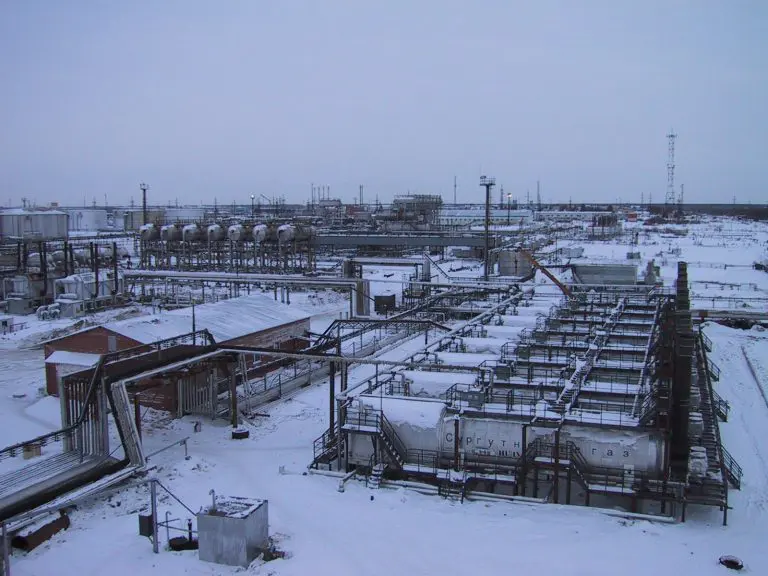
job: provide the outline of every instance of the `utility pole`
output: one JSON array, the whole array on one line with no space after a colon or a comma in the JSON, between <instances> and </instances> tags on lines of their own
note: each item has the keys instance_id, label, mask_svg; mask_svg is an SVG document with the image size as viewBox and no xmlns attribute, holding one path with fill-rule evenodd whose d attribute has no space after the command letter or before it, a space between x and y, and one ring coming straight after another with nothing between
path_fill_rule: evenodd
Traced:
<instances>
[{"instance_id":1,"label":"utility pole","mask_svg":"<svg viewBox=\"0 0 768 576\"><path fill-rule=\"evenodd\" d=\"M148 220L147 197L147 193L149 186L142 182L140 185L140 189L142 193L142 200L143 222L144 225L148 224Z\"/></svg>"},{"instance_id":2,"label":"utility pole","mask_svg":"<svg viewBox=\"0 0 768 576\"><path fill-rule=\"evenodd\" d=\"M455 206L457 203L457 178L458 177L454 176L454 182L453 191L454 191L453 198L453 202Z\"/></svg>"},{"instance_id":3,"label":"utility pole","mask_svg":"<svg viewBox=\"0 0 768 576\"><path fill-rule=\"evenodd\" d=\"M489 178L485 176L481 176L480 181L480 185L484 187L486 192L485 207L485 234L484 249L484 279L487 283L489 277L490 267L490 212L491 190L495 185L495 178Z\"/></svg>"},{"instance_id":4,"label":"utility pole","mask_svg":"<svg viewBox=\"0 0 768 576\"><path fill-rule=\"evenodd\" d=\"M675 186L674 182L675 170L675 141L677 136L672 129L667 136L668 144L667 178L668 178L665 200L665 215L667 215L675 203Z\"/></svg>"}]
</instances>

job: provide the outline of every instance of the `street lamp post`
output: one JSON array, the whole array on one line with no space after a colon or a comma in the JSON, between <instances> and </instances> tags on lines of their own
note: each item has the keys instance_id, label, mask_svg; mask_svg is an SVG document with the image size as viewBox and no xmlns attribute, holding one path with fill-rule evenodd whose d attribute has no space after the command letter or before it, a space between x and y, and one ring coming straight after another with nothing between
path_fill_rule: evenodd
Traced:
<instances>
[{"instance_id":1,"label":"street lamp post","mask_svg":"<svg viewBox=\"0 0 768 576\"><path fill-rule=\"evenodd\" d=\"M508 212L507 225L510 225L511 213L511 204L512 194L508 192L507 196L508 202Z\"/></svg>"},{"instance_id":2,"label":"street lamp post","mask_svg":"<svg viewBox=\"0 0 768 576\"><path fill-rule=\"evenodd\" d=\"M251 199L251 218L254 219L255 215L254 209L254 205L255 195L253 194L252 193L250 197Z\"/></svg>"}]
</instances>

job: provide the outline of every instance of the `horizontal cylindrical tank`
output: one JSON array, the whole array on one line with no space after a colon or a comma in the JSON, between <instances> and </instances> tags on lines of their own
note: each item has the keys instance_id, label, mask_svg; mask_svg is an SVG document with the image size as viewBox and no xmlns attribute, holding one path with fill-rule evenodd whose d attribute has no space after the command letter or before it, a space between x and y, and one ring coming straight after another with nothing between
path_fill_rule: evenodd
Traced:
<instances>
[{"instance_id":1,"label":"horizontal cylindrical tank","mask_svg":"<svg viewBox=\"0 0 768 576\"><path fill-rule=\"evenodd\" d=\"M33 252L28 254L27 259L27 266L33 268L41 268L41 256L39 252ZM45 267L53 267L54 261L51 254L47 254L45 259L47 266Z\"/></svg>"},{"instance_id":2,"label":"horizontal cylindrical tank","mask_svg":"<svg viewBox=\"0 0 768 576\"><path fill-rule=\"evenodd\" d=\"M295 239L296 235L296 227L291 224L282 224L278 229L278 240L280 244L285 244L291 242Z\"/></svg>"},{"instance_id":3,"label":"horizontal cylindrical tank","mask_svg":"<svg viewBox=\"0 0 768 576\"><path fill-rule=\"evenodd\" d=\"M499 263L499 276L512 276L519 277L526 276L532 272L532 265L527 259L518 252L511 250L504 250L499 253L498 261Z\"/></svg>"},{"instance_id":4,"label":"horizontal cylindrical tank","mask_svg":"<svg viewBox=\"0 0 768 576\"><path fill-rule=\"evenodd\" d=\"M59 264L64 262L66 257L66 253L62 250L57 250L53 252L52 252L51 256L54 262L54 263Z\"/></svg>"},{"instance_id":5,"label":"horizontal cylindrical tank","mask_svg":"<svg viewBox=\"0 0 768 576\"><path fill-rule=\"evenodd\" d=\"M207 231L207 237L208 241L219 241L223 239L225 235L224 229L218 224L213 224L208 226Z\"/></svg>"},{"instance_id":6,"label":"horizontal cylindrical tank","mask_svg":"<svg viewBox=\"0 0 768 576\"><path fill-rule=\"evenodd\" d=\"M254 226L252 231L253 241L256 243L262 243L266 239L267 233L267 226L263 224Z\"/></svg>"},{"instance_id":7,"label":"horizontal cylindrical tank","mask_svg":"<svg viewBox=\"0 0 768 576\"><path fill-rule=\"evenodd\" d=\"M165 225L161 227L160 236L163 241L177 241L181 239L181 232L180 228L174 225Z\"/></svg>"},{"instance_id":8,"label":"horizontal cylindrical tank","mask_svg":"<svg viewBox=\"0 0 768 576\"><path fill-rule=\"evenodd\" d=\"M159 229L155 225L151 223L147 223L140 227L140 236L142 241L154 241L159 239L160 233Z\"/></svg>"},{"instance_id":9,"label":"horizontal cylindrical tank","mask_svg":"<svg viewBox=\"0 0 768 576\"><path fill-rule=\"evenodd\" d=\"M201 236L201 230L197 224L188 224L183 227L182 232L182 239L186 242L197 241Z\"/></svg>"},{"instance_id":10,"label":"horizontal cylindrical tank","mask_svg":"<svg viewBox=\"0 0 768 576\"><path fill-rule=\"evenodd\" d=\"M280 244L288 243L293 241L302 242L310 239L313 235L315 231L314 227L300 224L283 224L278 229L278 240Z\"/></svg>"},{"instance_id":11,"label":"horizontal cylindrical tank","mask_svg":"<svg viewBox=\"0 0 768 576\"><path fill-rule=\"evenodd\" d=\"M75 260L79 265L84 265L90 260L90 256L88 250L84 249L76 249L72 252L74 253Z\"/></svg>"},{"instance_id":12,"label":"horizontal cylindrical tank","mask_svg":"<svg viewBox=\"0 0 768 576\"><path fill-rule=\"evenodd\" d=\"M240 224L235 224L228 227L227 235L229 240L235 242L242 242L250 240L251 236L250 229Z\"/></svg>"},{"instance_id":13,"label":"horizontal cylindrical tank","mask_svg":"<svg viewBox=\"0 0 768 576\"><path fill-rule=\"evenodd\" d=\"M555 441L554 431L550 428L527 425L524 439L522 421L481 417L461 416L458 421L458 439L456 435L456 417L445 412L443 403L439 401L413 398L360 396L361 404L353 404L348 413L353 418L359 417L360 412L382 410L403 445L400 449L432 451L452 457L458 440L458 448L466 459L480 461L491 459L496 462L507 462L514 467L523 453L523 441L530 450L536 440L551 448ZM562 427L559 441L564 450L567 445L575 448L588 466L649 473L653 474L662 469L664 441L660 434L645 430L614 430L590 428L576 424L569 424ZM353 437L350 446L350 460L364 463L372 454L370 440Z\"/></svg>"}]
</instances>

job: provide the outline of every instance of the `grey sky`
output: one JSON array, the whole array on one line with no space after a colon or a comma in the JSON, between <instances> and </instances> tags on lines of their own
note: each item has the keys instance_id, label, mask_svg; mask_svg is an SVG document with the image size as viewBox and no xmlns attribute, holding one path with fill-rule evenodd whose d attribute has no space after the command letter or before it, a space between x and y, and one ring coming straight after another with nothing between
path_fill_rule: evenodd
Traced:
<instances>
[{"instance_id":1,"label":"grey sky","mask_svg":"<svg viewBox=\"0 0 768 576\"><path fill-rule=\"evenodd\" d=\"M248 1L138 0L124 1L4 0L0 5L0 195L3 205L25 196L38 202L103 203L127 202L143 180L150 184L153 201L246 203L251 193L284 194L288 201L307 201L311 182L330 184L332 195L352 200L362 182L369 200L377 194L384 201L408 190L453 195L453 174L458 176L460 201L480 200L479 176L485 172L518 197L541 178L543 198L560 201L639 201L642 192L661 202L666 186L667 131L677 131L677 183L685 183L686 201L767 201L768 101L768 3L761 0L533 0L529 2L436 0L338 1Z\"/></svg>"}]
</instances>

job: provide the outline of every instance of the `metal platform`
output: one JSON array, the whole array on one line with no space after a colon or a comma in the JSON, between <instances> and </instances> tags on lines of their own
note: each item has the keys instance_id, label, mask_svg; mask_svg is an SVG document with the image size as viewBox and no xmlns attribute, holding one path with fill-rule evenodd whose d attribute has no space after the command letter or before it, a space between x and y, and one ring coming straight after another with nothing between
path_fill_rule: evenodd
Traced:
<instances>
[{"instance_id":1,"label":"metal platform","mask_svg":"<svg viewBox=\"0 0 768 576\"><path fill-rule=\"evenodd\" d=\"M96 481L118 469L121 465L120 461L111 457L83 456L78 452L66 452L26 466L0 476L0 520L5 520L30 509L34 508L87 483Z\"/></svg>"}]
</instances>

